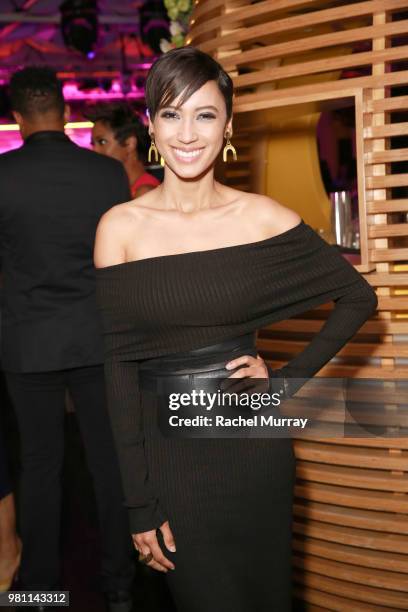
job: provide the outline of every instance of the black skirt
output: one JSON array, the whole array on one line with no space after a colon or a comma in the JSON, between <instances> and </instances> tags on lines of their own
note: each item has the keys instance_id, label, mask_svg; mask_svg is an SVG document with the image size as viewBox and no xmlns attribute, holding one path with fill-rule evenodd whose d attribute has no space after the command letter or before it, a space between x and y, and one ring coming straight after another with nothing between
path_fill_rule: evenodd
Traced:
<instances>
[{"instance_id":1,"label":"black skirt","mask_svg":"<svg viewBox=\"0 0 408 612\"><path fill-rule=\"evenodd\" d=\"M159 533L160 542L165 554L176 565L166 575L178 612L289 612L291 608L291 538L293 493L295 478L295 460L291 438L257 439L242 436L227 438L174 436L163 428L163 397L179 386L192 390L204 380L225 378L231 374L225 370L225 362L241 355L256 355L255 336L250 334L214 346L142 362L139 371L145 435L145 449L149 471L149 481L167 515L176 543L176 553L166 550Z\"/></svg>"}]
</instances>

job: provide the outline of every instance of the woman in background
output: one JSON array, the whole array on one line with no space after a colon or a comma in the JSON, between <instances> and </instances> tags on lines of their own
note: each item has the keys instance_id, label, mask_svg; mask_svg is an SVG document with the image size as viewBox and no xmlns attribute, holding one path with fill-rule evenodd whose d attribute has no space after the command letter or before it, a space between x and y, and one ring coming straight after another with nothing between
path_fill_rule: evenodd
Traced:
<instances>
[{"instance_id":1,"label":"woman in background","mask_svg":"<svg viewBox=\"0 0 408 612\"><path fill-rule=\"evenodd\" d=\"M156 187L161 182L155 177L146 171L143 163L146 158L148 143L147 129L132 108L127 103L116 103L112 104L100 104L87 110L85 116L94 123L91 142L95 151L101 154L109 156L123 163L128 176L131 192L133 198L139 197Z\"/></svg>"},{"instance_id":2,"label":"woman in background","mask_svg":"<svg viewBox=\"0 0 408 612\"><path fill-rule=\"evenodd\" d=\"M295 459L290 437L228 438L213 429L196 438L191 430L177 437L170 428L159 429L170 418L166 397L175 390L191 393L204 382L217 385L217 379L233 378L227 385L253 384L253 378L268 379L268 369L255 348L255 330L334 300L335 306L326 322L305 349L280 370L270 371L271 389L283 399L297 392L299 378L311 378L340 350L374 311L377 302L374 290L334 248L326 243L293 211L265 196L239 191L214 180L214 166L225 139L224 162L231 151L233 87L230 77L214 59L191 46L172 50L158 59L149 72L146 89L152 151L165 158L164 183L138 201L115 206L101 218L96 237L95 258L99 296L105 331L108 403L117 446L134 542L144 564L165 573L179 612L289 612L291 608L291 536ZM199 406L198 412L205 415L205 406Z\"/></svg>"}]
</instances>

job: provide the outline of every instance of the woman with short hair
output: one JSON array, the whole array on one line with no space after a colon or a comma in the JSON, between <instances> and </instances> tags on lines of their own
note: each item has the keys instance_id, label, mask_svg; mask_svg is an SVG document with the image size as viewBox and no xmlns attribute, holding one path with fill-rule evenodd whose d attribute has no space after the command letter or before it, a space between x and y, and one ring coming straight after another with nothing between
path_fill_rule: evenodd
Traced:
<instances>
[{"instance_id":1,"label":"woman with short hair","mask_svg":"<svg viewBox=\"0 0 408 612\"><path fill-rule=\"evenodd\" d=\"M164 183L135 202L117 205L102 217L97 231L95 257L100 306L104 320L108 401L118 451L134 542L143 563L165 573L179 612L288 612L291 608L291 536L295 459L290 436L254 438L245 429L219 433L214 425L216 411L201 403L187 407L187 417L214 416L197 430L186 418L184 430L172 428L181 403L204 390L216 395L221 383L237 388L270 379L270 395L283 401L296 392L299 378L313 377L344 345L376 309L377 300L373 289L335 249L323 241L296 213L266 196L239 191L215 181L214 166L219 153L224 146L224 162L232 152L232 81L215 59L190 46L170 51L158 59L149 72L146 89L151 150L165 160ZM268 370L255 347L255 330L333 300L336 304L324 326L301 353L280 370Z\"/></svg>"}]
</instances>

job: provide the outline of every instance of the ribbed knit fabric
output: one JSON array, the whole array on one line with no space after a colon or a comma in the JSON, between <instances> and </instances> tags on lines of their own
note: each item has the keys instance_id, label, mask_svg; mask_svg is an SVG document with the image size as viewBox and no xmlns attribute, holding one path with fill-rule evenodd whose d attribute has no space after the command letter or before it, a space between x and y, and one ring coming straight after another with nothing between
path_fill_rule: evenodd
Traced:
<instances>
[{"instance_id":1,"label":"ribbed knit fabric","mask_svg":"<svg viewBox=\"0 0 408 612\"><path fill-rule=\"evenodd\" d=\"M154 257L97 270L97 286L104 327L108 402L118 451L132 531L136 533L159 527L167 518L174 525L180 541L189 544L192 557L184 558L185 566L210 567L217 573L217 555L226 563L219 546L222 538L228 540L229 562L234 564L233 554L238 554L236 529L241 532L242 552L246 550L251 530L266 529L265 523L253 524L254 514L265 522L273 506L275 514L269 519L275 530L270 536L278 542L280 528L287 534L283 526L291 501L294 470L289 440L152 440L150 431L155 409L153 395L146 393L141 396L138 384L138 362L218 343L301 313L332 300L336 305L321 330L304 350L282 369L273 371L274 376L304 378L311 377L337 353L375 310L377 303L375 292L357 271L341 256L336 248L327 244L302 220L300 224L279 235L254 243L175 255ZM194 555L202 555L203 528L212 547L213 558L196 559ZM263 560L278 567L286 545L276 545L276 557ZM258 568L263 566L258 545L247 555ZM186 611L206 611L205 607L193 607L187 596ZM278 612L288 609L281 599L275 599ZM233 592L243 568L241 564L235 573ZM273 609L269 607L242 607L243 611ZM200 551L192 544L200 540ZM225 605L218 610L225 612L230 609ZM178 550L178 566L182 563ZM250 531L243 531L244 523Z\"/></svg>"}]
</instances>

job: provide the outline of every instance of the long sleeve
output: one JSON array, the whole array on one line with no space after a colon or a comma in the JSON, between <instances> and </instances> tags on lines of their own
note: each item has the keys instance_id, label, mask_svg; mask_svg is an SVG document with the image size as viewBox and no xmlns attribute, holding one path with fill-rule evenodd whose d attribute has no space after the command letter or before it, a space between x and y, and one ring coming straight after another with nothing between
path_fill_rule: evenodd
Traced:
<instances>
[{"instance_id":1,"label":"long sleeve","mask_svg":"<svg viewBox=\"0 0 408 612\"><path fill-rule=\"evenodd\" d=\"M143 412L139 389L138 360L129 348L128 329L122 318L123 312L117 312L117 305L126 302L122 284L110 277L109 270L97 270L98 300L101 312L104 335L105 359L105 380L107 396L107 402L121 474L125 499L125 506L128 508L131 532L138 533L158 528L166 519L150 486L148 468L144 447Z\"/></svg>"},{"instance_id":2,"label":"long sleeve","mask_svg":"<svg viewBox=\"0 0 408 612\"><path fill-rule=\"evenodd\" d=\"M148 468L145 455L144 448L143 417L138 382L138 363L134 361L123 362L107 359L105 363L105 377L107 392L108 407L118 456L125 497L125 504L129 512L130 527L132 533L138 533L158 528L166 519L149 484Z\"/></svg>"},{"instance_id":3,"label":"long sleeve","mask_svg":"<svg viewBox=\"0 0 408 612\"><path fill-rule=\"evenodd\" d=\"M270 377L284 380L285 395L290 397L300 388L299 383L292 379L309 378L314 375L337 354L340 349L352 338L364 323L375 311L378 304L376 293L362 276L356 275L356 271L339 254L338 265L345 268L349 267L350 280L357 279L349 286L345 287L343 294L334 299L335 306L321 329L306 347L286 365L278 369L268 368ZM275 388L272 380L272 388ZM283 387L279 382L278 386Z\"/></svg>"}]
</instances>

